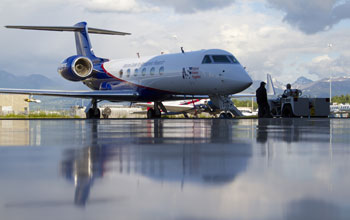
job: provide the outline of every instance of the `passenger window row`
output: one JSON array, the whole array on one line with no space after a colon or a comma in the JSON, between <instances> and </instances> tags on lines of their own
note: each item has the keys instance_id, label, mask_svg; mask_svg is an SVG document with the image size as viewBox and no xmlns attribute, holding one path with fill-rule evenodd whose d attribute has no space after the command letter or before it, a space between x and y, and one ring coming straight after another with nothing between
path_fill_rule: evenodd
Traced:
<instances>
[{"instance_id":1,"label":"passenger window row","mask_svg":"<svg viewBox=\"0 0 350 220\"><path fill-rule=\"evenodd\" d=\"M237 64L239 63L237 59L232 55L205 55L203 59L202 64Z\"/></svg>"},{"instance_id":2,"label":"passenger window row","mask_svg":"<svg viewBox=\"0 0 350 220\"><path fill-rule=\"evenodd\" d=\"M156 69L155 67L152 67L149 72L150 75L153 76L155 75ZM147 70L146 66L145 68L144 66L141 71L141 75L144 76L146 76ZM159 75L163 75L164 73L164 67L162 67L164 66L160 67L158 73ZM131 73L131 69L127 69L126 72L125 76L128 77L130 77ZM133 72L133 76L137 76L139 71L139 70L137 67ZM119 72L119 77L122 78L123 76L123 72L124 72L122 68Z\"/></svg>"}]
</instances>

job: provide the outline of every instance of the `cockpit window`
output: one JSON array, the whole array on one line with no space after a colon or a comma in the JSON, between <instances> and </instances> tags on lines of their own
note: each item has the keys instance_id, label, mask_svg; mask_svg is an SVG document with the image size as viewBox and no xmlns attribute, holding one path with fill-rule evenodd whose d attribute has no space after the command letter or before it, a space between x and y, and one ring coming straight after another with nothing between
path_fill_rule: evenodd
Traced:
<instances>
[{"instance_id":1,"label":"cockpit window","mask_svg":"<svg viewBox=\"0 0 350 220\"><path fill-rule=\"evenodd\" d=\"M212 55L212 56L214 63L231 63L231 62L226 55Z\"/></svg>"},{"instance_id":2,"label":"cockpit window","mask_svg":"<svg viewBox=\"0 0 350 220\"><path fill-rule=\"evenodd\" d=\"M202 62L203 64L207 64L212 63L211 59L209 55L205 55L205 57L204 57Z\"/></svg>"},{"instance_id":3,"label":"cockpit window","mask_svg":"<svg viewBox=\"0 0 350 220\"><path fill-rule=\"evenodd\" d=\"M232 62L235 63L240 63L238 61L234 56L230 55L229 57Z\"/></svg>"},{"instance_id":4,"label":"cockpit window","mask_svg":"<svg viewBox=\"0 0 350 220\"><path fill-rule=\"evenodd\" d=\"M238 60L232 55L205 55L203 59L202 64L239 64Z\"/></svg>"}]
</instances>

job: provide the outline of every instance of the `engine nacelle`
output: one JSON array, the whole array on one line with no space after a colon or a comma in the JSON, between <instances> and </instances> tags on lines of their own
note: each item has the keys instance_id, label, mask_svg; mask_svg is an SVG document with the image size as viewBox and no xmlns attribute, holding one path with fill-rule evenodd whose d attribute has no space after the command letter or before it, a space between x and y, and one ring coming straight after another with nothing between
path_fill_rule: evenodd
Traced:
<instances>
[{"instance_id":1,"label":"engine nacelle","mask_svg":"<svg viewBox=\"0 0 350 220\"><path fill-rule=\"evenodd\" d=\"M61 75L63 77L68 80L73 81L81 81L90 77L91 77L93 70L93 65L90 59L86 57L80 56L71 56L63 61L61 65L58 69L58 71Z\"/></svg>"}]
</instances>

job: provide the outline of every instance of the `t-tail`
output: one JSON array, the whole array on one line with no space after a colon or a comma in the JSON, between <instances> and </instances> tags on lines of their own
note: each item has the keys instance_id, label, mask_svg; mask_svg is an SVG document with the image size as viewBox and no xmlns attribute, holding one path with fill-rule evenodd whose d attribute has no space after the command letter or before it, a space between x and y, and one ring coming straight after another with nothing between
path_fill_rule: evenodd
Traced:
<instances>
[{"instance_id":1,"label":"t-tail","mask_svg":"<svg viewBox=\"0 0 350 220\"><path fill-rule=\"evenodd\" d=\"M11 25L5 26L6 28L19 29L31 30L52 31L61 31L75 32L75 36L76 46L77 55L69 57L63 61L61 66L58 68L58 72L65 78L71 81L80 81L92 76L93 71L95 65L99 65L107 60L96 56L93 51L89 37L89 33L92 34L119 35L130 35L130 33L115 31L93 28L88 27L86 22L81 22L71 26L17 26Z\"/></svg>"},{"instance_id":2,"label":"t-tail","mask_svg":"<svg viewBox=\"0 0 350 220\"><path fill-rule=\"evenodd\" d=\"M272 79L271 75L269 74L267 74L267 83L266 85L267 95L271 96L275 96L276 94Z\"/></svg>"}]
</instances>

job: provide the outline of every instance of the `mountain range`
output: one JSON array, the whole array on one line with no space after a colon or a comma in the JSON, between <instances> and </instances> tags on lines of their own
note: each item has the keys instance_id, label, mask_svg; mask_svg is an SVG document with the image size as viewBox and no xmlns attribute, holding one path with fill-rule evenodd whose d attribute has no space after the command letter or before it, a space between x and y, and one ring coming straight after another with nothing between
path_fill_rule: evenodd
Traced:
<instances>
[{"instance_id":1,"label":"mountain range","mask_svg":"<svg viewBox=\"0 0 350 220\"><path fill-rule=\"evenodd\" d=\"M55 84L53 81L46 77L42 75L38 74L34 74L26 76L17 76L13 74L3 71L0 70L0 88L17 88L38 89L46 89L54 86Z\"/></svg>"}]
</instances>

